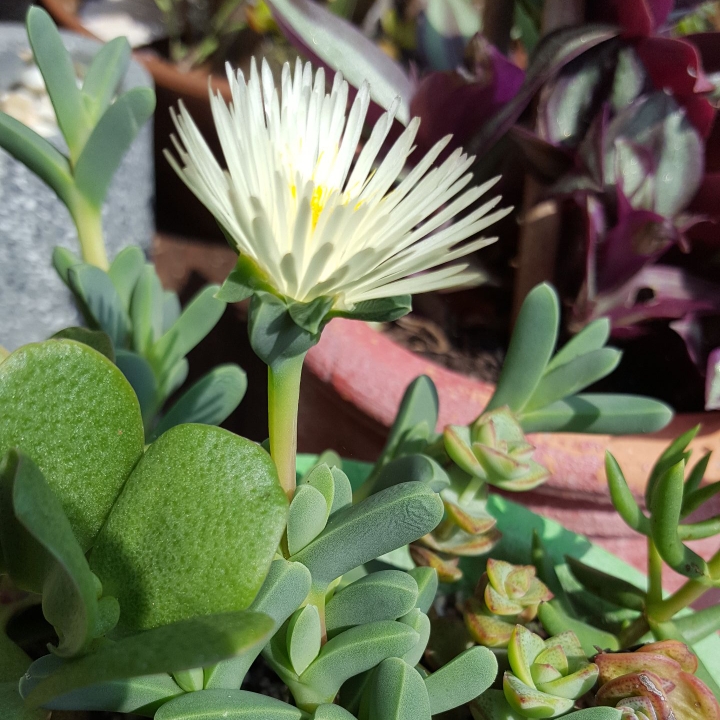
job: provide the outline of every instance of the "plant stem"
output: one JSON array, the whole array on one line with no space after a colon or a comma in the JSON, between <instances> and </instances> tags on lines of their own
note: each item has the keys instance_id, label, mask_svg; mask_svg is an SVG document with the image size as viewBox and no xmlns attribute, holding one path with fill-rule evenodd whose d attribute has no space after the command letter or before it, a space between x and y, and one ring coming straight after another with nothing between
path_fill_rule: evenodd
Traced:
<instances>
[{"instance_id":1,"label":"plant stem","mask_svg":"<svg viewBox=\"0 0 720 720\"><path fill-rule=\"evenodd\" d=\"M648 537L647 541L648 549L648 583L647 604L650 609L663 601L663 591L662 587L663 579L663 561L659 554L652 538Z\"/></svg>"},{"instance_id":2,"label":"plant stem","mask_svg":"<svg viewBox=\"0 0 720 720\"><path fill-rule=\"evenodd\" d=\"M483 35L503 53L507 54L510 48L511 34L514 16L515 4L514 0L486 0L484 7L483 18Z\"/></svg>"},{"instance_id":3,"label":"plant stem","mask_svg":"<svg viewBox=\"0 0 720 720\"><path fill-rule=\"evenodd\" d=\"M650 627L647 619L643 616L641 616L630 624L630 625L619 633L618 638L621 649L625 649L633 645L649 631Z\"/></svg>"},{"instance_id":4,"label":"plant stem","mask_svg":"<svg viewBox=\"0 0 720 720\"><path fill-rule=\"evenodd\" d=\"M281 485L291 501L294 494L296 482L297 419L301 376L305 353L301 355L279 362L273 367L268 367L268 396L270 453L276 465Z\"/></svg>"},{"instance_id":5,"label":"plant stem","mask_svg":"<svg viewBox=\"0 0 720 720\"><path fill-rule=\"evenodd\" d=\"M76 226L81 247L82 255L84 261L103 270L108 270L109 264L105 247L102 223L102 209L94 207L78 194L68 206Z\"/></svg>"},{"instance_id":6,"label":"plant stem","mask_svg":"<svg viewBox=\"0 0 720 720\"><path fill-rule=\"evenodd\" d=\"M711 588L715 586L720 578L720 551L717 552L708 563L711 579L688 580L680 589L648 611L649 617L656 623L666 622L672 619L678 612L687 607L697 600Z\"/></svg>"}]
</instances>

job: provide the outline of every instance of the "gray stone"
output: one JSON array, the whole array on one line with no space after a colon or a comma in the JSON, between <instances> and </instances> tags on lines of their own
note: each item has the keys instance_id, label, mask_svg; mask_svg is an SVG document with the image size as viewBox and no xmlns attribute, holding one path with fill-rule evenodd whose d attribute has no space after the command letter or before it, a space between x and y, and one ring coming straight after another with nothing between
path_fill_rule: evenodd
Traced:
<instances>
[{"instance_id":1,"label":"gray stone","mask_svg":"<svg viewBox=\"0 0 720 720\"><path fill-rule=\"evenodd\" d=\"M42 340L64 327L82 322L67 290L52 268L51 259L53 248L59 245L67 248L79 255L80 249L75 228L66 208L49 188L30 171L0 149L0 345L12 349L29 342ZM108 255L112 259L122 247L134 244L149 249L154 230L153 196L154 192L154 177L151 121L142 129L123 161L109 190L103 213L103 224ZM8 58L27 52L29 47L24 26L20 24L0 23L0 76L9 71L18 72L17 65ZM64 31L63 38L77 65L86 65L100 47L99 43ZM123 91L138 86L152 86L152 79L141 66L132 62L122 87ZM49 140L64 150L60 133Z\"/></svg>"}]
</instances>

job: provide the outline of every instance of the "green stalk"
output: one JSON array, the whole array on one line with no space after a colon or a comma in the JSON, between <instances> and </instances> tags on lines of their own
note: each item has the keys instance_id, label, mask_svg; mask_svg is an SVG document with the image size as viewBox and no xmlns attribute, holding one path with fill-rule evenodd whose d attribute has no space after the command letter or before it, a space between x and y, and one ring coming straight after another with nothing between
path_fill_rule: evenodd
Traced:
<instances>
[{"instance_id":1,"label":"green stalk","mask_svg":"<svg viewBox=\"0 0 720 720\"><path fill-rule=\"evenodd\" d=\"M712 580L702 579L687 581L681 588L664 600L648 610L648 615L653 622L660 623L669 621L679 612L697 600L711 588L717 586L720 579L720 551L717 552L708 563L708 567Z\"/></svg>"},{"instance_id":2,"label":"green stalk","mask_svg":"<svg viewBox=\"0 0 720 720\"><path fill-rule=\"evenodd\" d=\"M648 583L647 606L650 608L662 602L663 598L663 591L662 587L663 577L663 562L651 537L647 537L648 553Z\"/></svg>"},{"instance_id":3,"label":"green stalk","mask_svg":"<svg viewBox=\"0 0 720 720\"><path fill-rule=\"evenodd\" d=\"M281 485L291 501L294 494L296 483L297 419L301 376L305 353L296 357L284 360L268 368L268 397L270 453L276 465Z\"/></svg>"},{"instance_id":4,"label":"green stalk","mask_svg":"<svg viewBox=\"0 0 720 720\"><path fill-rule=\"evenodd\" d=\"M84 261L103 270L109 270L109 264L106 252L102 224L102 208L96 208L80 195L76 194L68 206L76 226L81 247L82 255Z\"/></svg>"}]
</instances>

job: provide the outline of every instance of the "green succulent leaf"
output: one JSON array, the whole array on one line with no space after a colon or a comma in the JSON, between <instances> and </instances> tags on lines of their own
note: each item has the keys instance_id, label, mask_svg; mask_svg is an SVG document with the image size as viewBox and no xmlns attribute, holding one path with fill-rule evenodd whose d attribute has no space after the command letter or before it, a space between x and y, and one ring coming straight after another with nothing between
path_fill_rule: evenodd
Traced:
<instances>
[{"instance_id":1,"label":"green succulent leaf","mask_svg":"<svg viewBox=\"0 0 720 720\"><path fill-rule=\"evenodd\" d=\"M298 486L290 506L287 524L287 532L288 550L292 556L304 548L322 532L325 527L329 514L329 510L326 499L322 493L310 484L304 484Z\"/></svg>"},{"instance_id":2,"label":"green succulent leaf","mask_svg":"<svg viewBox=\"0 0 720 720\"><path fill-rule=\"evenodd\" d=\"M71 157L76 161L83 149L89 130L89 118L86 111L81 92L77 85L77 80L71 57L64 45L59 32L49 14L41 8L34 6L28 11L26 23L27 31L35 61L42 75L58 121L59 126L70 150Z\"/></svg>"},{"instance_id":3,"label":"green succulent leaf","mask_svg":"<svg viewBox=\"0 0 720 720\"><path fill-rule=\"evenodd\" d=\"M164 335L175 323L179 318L182 312L182 308L177 294L170 290L165 290L163 293L162 312L163 320L162 326Z\"/></svg>"},{"instance_id":4,"label":"green succulent leaf","mask_svg":"<svg viewBox=\"0 0 720 720\"><path fill-rule=\"evenodd\" d=\"M527 433L538 432L579 432L605 434L635 434L659 431L670 422L673 414L671 409L663 403L647 398L632 395L592 394L588 393L574 396L554 403L539 410L521 414L520 419L523 430Z\"/></svg>"},{"instance_id":5,"label":"green succulent leaf","mask_svg":"<svg viewBox=\"0 0 720 720\"><path fill-rule=\"evenodd\" d=\"M709 577L709 571L706 562L696 553L682 543L679 536L678 529L682 506L685 461L681 461L667 469L660 477L652 494L651 516L650 521L652 538L661 557L675 571L689 578Z\"/></svg>"},{"instance_id":6,"label":"green succulent leaf","mask_svg":"<svg viewBox=\"0 0 720 720\"><path fill-rule=\"evenodd\" d=\"M425 653L431 633L431 623L429 618L420 608L415 608L399 619L399 622L407 625L413 629L418 633L419 638L416 644L407 652L401 658L409 665L413 667L417 666L421 661Z\"/></svg>"},{"instance_id":7,"label":"green succulent leaf","mask_svg":"<svg viewBox=\"0 0 720 720\"><path fill-rule=\"evenodd\" d=\"M130 312L132 295L146 262L143 250L137 246L129 246L120 251L111 264L107 274L110 278L121 300L122 305L126 312Z\"/></svg>"},{"instance_id":8,"label":"green succulent leaf","mask_svg":"<svg viewBox=\"0 0 720 720\"><path fill-rule=\"evenodd\" d=\"M553 718L567 713L574 705L574 700L558 697L542 692L523 682L510 673L506 672L503 679L503 687L506 699L512 708L525 717L534 718Z\"/></svg>"},{"instance_id":9,"label":"green succulent leaf","mask_svg":"<svg viewBox=\"0 0 720 720\"><path fill-rule=\"evenodd\" d=\"M163 673L96 684L78 689L56 697L44 704L48 709L74 711L92 710L129 713L150 714L161 704L184 692L170 675ZM52 654L40 658L34 662L29 670L20 680L19 689L21 697L27 697L37 685L68 662Z\"/></svg>"},{"instance_id":10,"label":"green succulent leaf","mask_svg":"<svg viewBox=\"0 0 720 720\"><path fill-rule=\"evenodd\" d=\"M291 563L283 559L277 559L270 565L270 570L260 590L248 610L262 613L273 620L272 634L274 635L306 598L311 589L311 577L309 571L301 563ZM236 689L240 686L245 675L260 651L258 647L251 652L247 651L236 658L222 662L205 670L205 687Z\"/></svg>"},{"instance_id":11,"label":"green succulent leaf","mask_svg":"<svg viewBox=\"0 0 720 720\"><path fill-rule=\"evenodd\" d=\"M103 646L94 653L64 664L32 688L26 697L30 706L37 707L72 691L98 684L167 672L173 672L211 665L265 642L271 630L272 620L260 614L249 612L235 612L194 618L163 626Z\"/></svg>"},{"instance_id":12,"label":"green succulent leaf","mask_svg":"<svg viewBox=\"0 0 720 720\"><path fill-rule=\"evenodd\" d=\"M125 634L197 616L246 609L262 585L285 526L287 499L279 484L273 461L258 445L219 428L203 425L180 425L168 431L149 447L132 473L99 536L90 557L90 565L109 593L119 599L122 610L118 631Z\"/></svg>"},{"instance_id":13,"label":"green succulent leaf","mask_svg":"<svg viewBox=\"0 0 720 720\"><path fill-rule=\"evenodd\" d=\"M355 304L352 310L335 310L331 312L331 317L341 317L369 322L392 322L408 314L412 309L412 298L409 294L393 297L364 301Z\"/></svg>"},{"instance_id":14,"label":"green succulent leaf","mask_svg":"<svg viewBox=\"0 0 720 720\"><path fill-rule=\"evenodd\" d=\"M335 478L331 469L326 463L321 463L317 465L301 480L299 484L306 484L311 486L323 495L327 508L328 515L334 506L334 501L336 485ZM352 491L350 488L350 503L352 500Z\"/></svg>"},{"instance_id":15,"label":"green succulent leaf","mask_svg":"<svg viewBox=\"0 0 720 720\"><path fill-rule=\"evenodd\" d=\"M149 359L159 377L164 377L170 374L180 361L209 333L219 320L225 309L225 303L215 298L218 287L211 285L200 291L191 301L171 328L165 332L151 350Z\"/></svg>"},{"instance_id":16,"label":"green succulent leaf","mask_svg":"<svg viewBox=\"0 0 720 720\"><path fill-rule=\"evenodd\" d=\"M308 604L294 613L290 620L287 631L287 653L295 673L301 675L318 655L321 647L322 631L319 612L316 606L312 604Z\"/></svg>"},{"instance_id":17,"label":"green succulent leaf","mask_svg":"<svg viewBox=\"0 0 720 720\"><path fill-rule=\"evenodd\" d=\"M599 318L589 324L562 347L553 357L547 366L546 373L550 373L584 355L603 348L610 337L611 323L607 318Z\"/></svg>"},{"instance_id":18,"label":"green succulent leaf","mask_svg":"<svg viewBox=\"0 0 720 720\"><path fill-rule=\"evenodd\" d=\"M434 492L440 492L450 485L450 480L444 469L434 460L425 455L419 454L412 454L395 459L383 467L378 476L373 489L374 493L403 482L421 482L427 484Z\"/></svg>"},{"instance_id":19,"label":"green succulent leaf","mask_svg":"<svg viewBox=\"0 0 720 720\"><path fill-rule=\"evenodd\" d=\"M673 440L673 441L664 451L654 465L647 483L645 494L645 501L648 508L652 508L652 499L656 488L662 476L673 466L681 461L688 462L690 454L687 449L688 445L694 438L700 430L700 425L697 425Z\"/></svg>"},{"instance_id":20,"label":"green succulent leaf","mask_svg":"<svg viewBox=\"0 0 720 720\"><path fill-rule=\"evenodd\" d=\"M719 630L720 630L720 604L716 604L711 606L684 616L675 618L673 621L676 626L688 643L693 645Z\"/></svg>"},{"instance_id":21,"label":"green succulent leaf","mask_svg":"<svg viewBox=\"0 0 720 720\"><path fill-rule=\"evenodd\" d=\"M35 462L60 502L83 552L89 549L110 511L124 483L143 452L143 432L140 411L134 392L119 370L106 358L86 345L67 340L51 340L43 343L24 346L8 357L0 366L0 405L4 409L0 419L0 454L16 447Z\"/></svg>"},{"instance_id":22,"label":"green succulent leaf","mask_svg":"<svg viewBox=\"0 0 720 720\"><path fill-rule=\"evenodd\" d=\"M368 717L378 720L431 720L431 708L427 690L421 676L415 668L398 658L388 658L381 663L374 672L366 693L368 697Z\"/></svg>"},{"instance_id":23,"label":"green succulent leaf","mask_svg":"<svg viewBox=\"0 0 720 720\"><path fill-rule=\"evenodd\" d=\"M557 635L568 630L572 630L578 638L586 655L593 655L596 651L596 647L616 651L620 649L620 643L616 636L568 615L556 600L541 604L538 610L538 618L549 635Z\"/></svg>"},{"instance_id":24,"label":"green succulent leaf","mask_svg":"<svg viewBox=\"0 0 720 720\"><path fill-rule=\"evenodd\" d=\"M700 540L720 534L720 515L718 515L695 523L679 525L678 530L678 537L682 540Z\"/></svg>"},{"instance_id":25,"label":"green succulent leaf","mask_svg":"<svg viewBox=\"0 0 720 720\"><path fill-rule=\"evenodd\" d=\"M685 484L683 514L690 514L685 508L685 500L688 500L700 487L709 463L712 454L710 450L696 463L688 475Z\"/></svg>"},{"instance_id":26,"label":"green succulent leaf","mask_svg":"<svg viewBox=\"0 0 720 720\"><path fill-rule=\"evenodd\" d=\"M115 363L132 387L140 407L143 419L147 422L151 420L157 408L158 398L158 391L157 380L152 368L147 360L136 353L130 351L119 349L116 353Z\"/></svg>"},{"instance_id":27,"label":"green succulent leaf","mask_svg":"<svg viewBox=\"0 0 720 720\"><path fill-rule=\"evenodd\" d=\"M93 121L97 121L109 106L115 95L119 84L125 75L130 60L131 48L126 38L118 37L103 45L96 55L88 68L83 82L82 93L89 102L90 113Z\"/></svg>"},{"instance_id":28,"label":"green succulent leaf","mask_svg":"<svg viewBox=\"0 0 720 720\"><path fill-rule=\"evenodd\" d=\"M584 587L597 596L622 607L643 611L645 607L646 593L629 582L593 568L570 556L566 556L566 561L575 577L581 582Z\"/></svg>"},{"instance_id":29,"label":"green succulent leaf","mask_svg":"<svg viewBox=\"0 0 720 720\"><path fill-rule=\"evenodd\" d=\"M681 516L685 517L699 508L720 492L720 481L706 485L694 491L688 493L687 490L689 480L686 483ZM709 453L693 468L693 472L701 463L706 467L702 469L703 475L711 454Z\"/></svg>"},{"instance_id":30,"label":"green succulent leaf","mask_svg":"<svg viewBox=\"0 0 720 720\"><path fill-rule=\"evenodd\" d=\"M541 284L532 289L524 301L516 322L501 374L495 391L486 409L490 410L507 406L514 412L520 412L532 397L542 378L556 343L559 323L559 305L557 295L553 288L547 284Z\"/></svg>"},{"instance_id":31,"label":"green succulent leaf","mask_svg":"<svg viewBox=\"0 0 720 720\"><path fill-rule=\"evenodd\" d=\"M396 456L399 448L408 435L417 427L422 425L426 428L427 434L434 432L439 417L439 401L437 391L431 379L423 374L411 382L405 392L384 448L368 483L374 483L377 472L386 464Z\"/></svg>"},{"instance_id":32,"label":"green succulent leaf","mask_svg":"<svg viewBox=\"0 0 720 720\"><path fill-rule=\"evenodd\" d=\"M64 284L71 288L69 278L69 269L75 266L83 264L81 260L72 252L65 247L56 246L53 251L52 258L52 264L58 275L62 280Z\"/></svg>"},{"instance_id":33,"label":"green succulent leaf","mask_svg":"<svg viewBox=\"0 0 720 720\"><path fill-rule=\"evenodd\" d=\"M441 520L443 513L443 505L438 495L423 483L406 483L386 489L355 505L345 508L331 516L323 532L313 541L291 559L302 563L310 569L314 584L326 587L334 580L350 570L415 540L430 532Z\"/></svg>"},{"instance_id":34,"label":"green succulent leaf","mask_svg":"<svg viewBox=\"0 0 720 720\"><path fill-rule=\"evenodd\" d=\"M34 173L54 191L66 205L71 201L73 182L70 165L67 160L52 144L29 128L4 112L0 112L0 146Z\"/></svg>"},{"instance_id":35,"label":"green succulent leaf","mask_svg":"<svg viewBox=\"0 0 720 720\"><path fill-rule=\"evenodd\" d=\"M300 696L294 691L296 699L301 706L316 705L332 701L343 683L350 678L374 667L389 657L399 657L411 649L419 639L417 634L410 626L394 621L380 621L351 628L331 639L324 645L318 657L299 678L300 683L309 690L307 698Z\"/></svg>"},{"instance_id":36,"label":"green succulent leaf","mask_svg":"<svg viewBox=\"0 0 720 720\"><path fill-rule=\"evenodd\" d=\"M222 718L226 720L301 720L304 716L301 710L274 698L242 690L217 690L207 689L179 697L162 706L155 714L155 720L197 720L201 718Z\"/></svg>"},{"instance_id":37,"label":"green succulent leaf","mask_svg":"<svg viewBox=\"0 0 720 720\"><path fill-rule=\"evenodd\" d=\"M55 628L60 641L55 651L59 656L70 657L83 653L95 636L98 618L97 586L84 554L75 537L59 501L32 460L11 450L0 465L0 540L7 571L17 587L43 594L43 611L46 618Z\"/></svg>"},{"instance_id":38,"label":"green succulent leaf","mask_svg":"<svg viewBox=\"0 0 720 720\"><path fill-rule=\"evenodd\" d=\"M348 585L334 595L326 606L325 622L328 632L346 627L383 620L395 620L405 615L414 608L418 595L418 585L410 574L397 570L383 570L365 576Z\"/></svg>"},{"instance_id":39,"label":"green succulent leaf","mask_svg":"<svg viewBox=\"0 0 720 720\"><path fill-rule=\"evenodd\" d=\"M317 707L312 717L315 720L355 720L354 715L338 705L334 704L324 704Z\"/></svg>"},{"instance_id":40,"label":"green succulent leaf","mask_svg":"<svg viewBox=\"0 0 720 720\"><path fill-rule=\"evenodd\" d=\"M9 720L47 720L47 712L38 708L32 708L27 706L18 692L18 685L17 680L10 682L4 682L0 683L0 715Z\"/></svg>"},{"instance_id":41,"label":"green succulent leaf","mask_svg":"<svg viewBox=\"0 0 720 720\"><path fill-rule=\"evenodd\" d=\"M171 428L184 423L196 423L210 425L219 425L237 408L245 394L247 386L247 375L241 368L234 364L218 365L201 378L186 391L182 395L161 418L149 438L151 442Z\"/></svg>"},{"instance_id":42,"label":"green succulent leaf","mask_svg":"<svg viewBox=\"0 0 720 720\"><path fill-rule=\"evenodd\" d=\"M109 335L115 347L120 348L124 347L130 330L130 319L117 292L108 274L93 265L81 264L70 268L68 272L68 278L71 288L78 296L89 314L88 320L92 326L105 332Z\"/></svg>"},{"instance_id":43,"label":"green succulent leaf","mask_svg":"<svg viewBox=\"0 0 720 720\"><path fill-rule=\"evenodd\" d=\"M112 180L124 156L141 128L150 117L155 109L155 96L153 91L146 87L137 87L128 91L116 99L105 111L87 139L81 152L74 165L74 175L76 188L94 207L101 208Z\"/></svg>"},{"instance_id":44,"label":"green succulent leaf","mask_svg":"<svg viewBox=\"0 0 720 720\"><path fill-rule=\"evenodd\" d=\"M432 605L436 595L439 583L437 571L433 568L427 567L416 567L407 572L414 578L418 587L418 596L416 602L416 607L420 609L423 613L427 613Z\"/></svg>"},{"instance_id":45,"label":"green succulent leaf","mask_svg":"<svg viewBox=\"0 0 720 720\"><path fill-rule=\"evenodd\" d=\"M163 319L162 312L163 289L160 280L151 264L145 264L138 277L133 291L130 307L130 314L132 322L133 347L135 351L144 356L148 354L150 349L162 334Z\"/></svg>"},{"instance_id":46,"label":"green succulent leaf","mask_svg":"<svg viewBox=\"0 0 720 720\"><path fill-rule=\"evenodd\" d=\"M612 503L621 517L630 528L642 534L649 536L651 532L651 526L650 521L639 506L632 493L617 461L608 451L605 458L605 467Z\"/></svg>"},{"instance_id":47,"label":"green succulent leaf","mask_svg":"<svg viewBox=\"0 0 720 720\"><path fill-rule=\"evenodd\" d=\"M425 683L429 697L432 715L445 712L469 702L487 690L494 683L498 669L497 659L490 649L478 646L466 651L426 678Z\"/></svg>"},{"instance_id":48,"label":"green succulent leaf","mask_svg":"<svg viewBox=\"0 0 720 720\"><path fill-rule=\"evenodd\" d=\"M87 345L106 357L112 362L115 362L115 351L110 337L104 331L96 331L81 327L68 327L54 334L51 339L62 340L62 339L71 340Z\"/></svg>"},{"instance_id":49,"label":"green succulent leaf","mask_svg":"<svg viewBox=\"0 0 720 720\"><path fill-rule=\"evenodd\" d=\"M622 354L619 350L611 348L602 348L582 355L545 374L525 407L524 412L529 413L552 404L576 393L595 382L610 374L619 364Z\"/></svg>"},{"instance_id":50,"label":"green succulent leaf","mask_svg":"<svg viewBox=\"0 0 720 720\"><path fill-rule=\"evenodd\" d=\"M314 335L322 331L323 327L327 322L327 317L335 298L321 296L312 301L307 303L293 302L289 302L287 306L289 315L299 327Z\"/></svg>"},{"instance_id":51,"label":"green succulent leaf","mask_svg":"<svg viewBox=\"0 0 720 720\"><path fill-rule=\"evenodd\" d=\"M352 485L348 477L343 470L338 467L332 467L331 469L334 485L334 490L333 501L330 513L332 515L338 511L352 504L353 496L352 490Z\"/></svg>"}]
</instances>

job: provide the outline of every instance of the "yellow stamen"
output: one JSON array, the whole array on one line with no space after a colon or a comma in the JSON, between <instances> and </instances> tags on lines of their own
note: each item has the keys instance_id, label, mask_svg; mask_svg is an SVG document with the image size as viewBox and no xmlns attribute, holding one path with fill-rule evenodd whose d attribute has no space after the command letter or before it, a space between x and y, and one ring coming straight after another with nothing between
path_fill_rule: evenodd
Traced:
<instances>
[{"instance_id":1,"label":"yellow stamen","mask_svg":"<svg viewBox=\"0 0 720 720\"><path fill-rule=\"evenodd\" d=\"M325 203L324 193L324 189L321 185L314 189L311 200L312 222L313 230L317 224Z\"/></svg>"}]
</instances>

